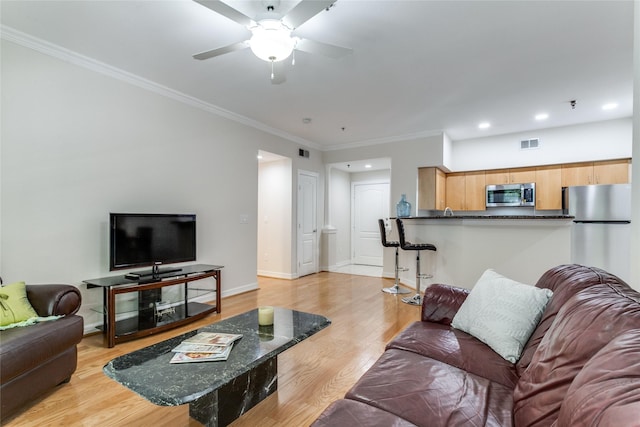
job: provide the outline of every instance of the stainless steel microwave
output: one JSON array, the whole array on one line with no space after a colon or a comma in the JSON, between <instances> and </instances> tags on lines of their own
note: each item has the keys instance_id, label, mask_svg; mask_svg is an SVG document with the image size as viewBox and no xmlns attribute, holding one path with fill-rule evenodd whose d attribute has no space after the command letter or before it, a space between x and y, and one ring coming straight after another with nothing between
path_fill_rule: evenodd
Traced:
<instances>
[{"instance_id":1,"label":"stainless steel microwave","mask_svg":"<svg viewBox=\"0 0 640 427\"><path fill-rule=\"evenodd\" d=\"M486 185L486 207L505 207L524 206L531 207L535 206L535 183L527 183L523 184Z\"/></svg>"}]
</instances>

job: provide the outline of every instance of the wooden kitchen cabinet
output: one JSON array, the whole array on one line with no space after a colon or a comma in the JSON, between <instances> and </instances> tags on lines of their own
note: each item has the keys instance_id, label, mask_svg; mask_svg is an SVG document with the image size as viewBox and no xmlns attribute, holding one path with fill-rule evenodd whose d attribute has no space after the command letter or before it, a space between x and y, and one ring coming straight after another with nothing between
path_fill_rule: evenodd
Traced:
<instances>
[{"instance_id":1,"label":"wooden kitchen cabinet","mask_svg":"<svg viewBox=\"0 0 640 427\"><path fill-rule=\"evenodd\" d=\"M436 198L437 202L436 205L436 209L443 210L446 208L446 174L442 170L438 169L436 171Z\"/></svg>"},{"instance_id":2,"label":"wooden kitchen cabinet","mask_svg":"<svg viewBox=\"0 0 640 427\"><path fill-rule=\"evenodd\" d=\"M593 184L593 163L589 162L590 163L583 163L563 164L561 170L561 186L563 187L584 185Z\"/></svg>"},{"instance_id":3,"label":"wooden kitchen cabinet","mask_svg":"<svg viewBox=\"0 0 640 427\"><path fill-rule=\"evenodd\" d=\"M537 167L535 175L536 191L536 210L557 210L562 209L562 170L561 166L545 166L543 167Z\"/></svg>"},{"instance_id":4,"label":"wooden kitchen cabinet","mask_svg":"<svg viewBox=\"0 0 640 427\"><path fill-rule=\"evenodd\" d=\"M445 204L437 204L441 199L430 196L436 209L443 209L447 206L454 210L485 210L485 185L498 185L528 183L536 183L536 210L557 210L562 209L562 187L581 185L629 183L631 174L631 159L608 161L588 162L535 167L499 169L485 171L463 172L445 174L439 170L445 177L440 179L447 188L440 191L435 188L435 178L431 179L429 186L434 188L430 194L446 194L444 198ZM423 169L436 169L438 168L419 168Z\"/></svg>"},{"instance_id":5,"label":"wooden kitchen cabinet","mask_svg":"<svg viewBox=\"0 0 640 427\"><path fill-rule=\"evenodd\" d=\"M562 165L562 187L583 185L600 184L611 184L626 183L630 182L629 177L629 159L618 160L595 162L575 163Z\"/></svg>"},{"instance_id":6,"label":"wooden kitchen cabinet","mask_svg":"<svg viewBox=\"0 0 640 427\"><path fill-rule=\"evenodd\" d=\"M465 173L465 210L486 210L486 202L485 198L486 194L485 173L484 171L478 171L476 172L469 172Z\"/></svg>"},{"instance_id":7,"label":"wooden kitchen cabinet","mask_svg":"<svg viewBox=\"0 0 640 427\"><path fill-rule=\"evenodd\" d=\"M598 162L594 162L593 169L595 184L611 184L630 183L630 172L629 174L630 162L627 158L623 160L618 160Z\"/></svg>"},{"instance_id":8,"label":"wooden kitchen cabinet","mask_svg":"<svg viewBox=\"0 0 640 427\"><path fill-rule=\"evenodd\" d=\"M446 175L446 195L445 200L446 207L450 207L453 211L460 210L465 210L465 199L466 201L465 192L465 173L450 173Z\"/></svg>"},{"instance_id":9,"label":"wooden kitchen cabinet","mask_svg":"<svg viewBox=\"0 0 640 427\"><path fill-rule=\"evenodd\" d=\"M451 208L454 212L457 210L485 210L485 175L484 171L475 171L477 172L455 173L446 174L446 206Z\"/></svg>"},{"instance_id":10,"label":"wooden kitchen cabinet","mask_svg":"<svg viewBox=\"0 0 640 427\"><path fill-rule=\"evenodd\" d=\"M523 168L503 169L486 171L485 176L485 185L500 185L516 183L528 183L535 182L535 168L531 167L532 168Z\"/></svg>"},{"instance_id":11,"label":"wooden kitchen cabinet","mask_svg":"<svg viewBox=\"0 0 640 427\"><path fill-rule=\"evenodd\" d=\"M446 176L443 171L436 167L423 167L418 169L418 210L444 210L446 206Z\"/></svg>"},{"instance_id":12,"label":"wooden kitchen cabinet","mask_svg":"<svg viewBox=\"0 0 640 427\"><path fill-rule=\"evenodd\" d=\"M501 169L497 170L489 170L485 172L485 185L503 185L509 183L509 179L510 179L509 175L510 169Z\"/></svg>"},{"instance_id":13,"label":"wooden kitchen cabinet","mask_svg":"<svg viewBox=\"0 0 640 427\"><path fill-rule=\"evenodd\" d=\"M530 183L535 182L536 178L536 168L533 167L529 168L524 168L510 169L510 183Z\"/></svg>"}]
</instances>

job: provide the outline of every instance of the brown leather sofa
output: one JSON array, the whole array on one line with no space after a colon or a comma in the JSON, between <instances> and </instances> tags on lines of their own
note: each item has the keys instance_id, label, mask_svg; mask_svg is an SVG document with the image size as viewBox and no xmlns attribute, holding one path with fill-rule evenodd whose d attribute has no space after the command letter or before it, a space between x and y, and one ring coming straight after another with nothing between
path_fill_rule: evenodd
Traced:
<instances>
[{"instance_id":1,"label":"brown leather sofa","mask_svg":"<svg viewBox=\"0 0 640 427\"><path fill-rule=\"evenodd\" d=\"M77 345L83 337L83 318L75 314L79 310L81 303L81 295L78 289L69 285L26 285L27 297L39 316L65 315L59 319L0 331L0 400L1 404L0 415L3 420L12 415L25 404L52 388L69 380L77 365Z\"/></svg>"},{"instance_id":2,"label":"brown leather sofa","mask_svg":"<svg viewBox=\"0 0 640 427\"><path fill-rule=\"evenodd\" d=\"M432 285L426 291L421 313L422 319L398 334L387 346L386 351L342 399L331 404L312 425L316 427L327 426L554 426L640 426L640 294L616 277L602 270L576 265L564 265L548 270L535 285L555 292L517 363L511 364L473 336L452 328L450 323L470 291L443 285Z\"/></svg>"}]
</instances>

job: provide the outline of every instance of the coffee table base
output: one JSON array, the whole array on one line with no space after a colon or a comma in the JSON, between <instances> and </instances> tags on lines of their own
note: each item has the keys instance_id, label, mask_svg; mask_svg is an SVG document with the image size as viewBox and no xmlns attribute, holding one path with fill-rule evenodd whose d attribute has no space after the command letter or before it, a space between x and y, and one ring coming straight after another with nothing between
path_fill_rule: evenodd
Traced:
<instances>
[{"instance_id":1,"label":"coffee table base","mask_svg":"<svg viewBox=\"0 0 640 427\"><path fill-rule=\"evenodd\" d=\"M246 373L234 379L220 388L194 401L189 404L189 416L208 427L220 427L228 425L277 390L277 355L253 368Z\"/></svg>"}]
</instances>

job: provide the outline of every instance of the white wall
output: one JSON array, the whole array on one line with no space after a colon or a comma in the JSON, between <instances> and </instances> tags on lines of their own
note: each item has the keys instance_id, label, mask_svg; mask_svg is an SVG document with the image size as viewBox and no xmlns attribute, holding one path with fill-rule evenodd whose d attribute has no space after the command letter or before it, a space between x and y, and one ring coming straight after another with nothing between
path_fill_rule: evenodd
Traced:
<instances>
[{"instance_id":1,"label":"white wall","mask_svg":"<svg viewBox=\"0 0 640 427\"><path fill-rule=\"evenodd\" d=\"M351 259L350 255L351 237L351 180L350 173L336 169L332 169L330 178L331 180L331 189L329 208L331 211L332 224L335 229L335 248L333 248L335 254L334 265L328 265L329 269L349 264Z\"/></svg>"},{"instance_id":2,"label":"white wall","mask_svg":"<svg viewBox=\"0 0 640 427\"><path fill-rule=\"evenodd\" d=\"M632 123L630 118L554 128L475 139L456 141L452 143L451 170L456 171L463 171L558 164L576 162L628 158L632 157L631 146ZM528 150L520 150L520 141L531 138L540 138L540 148Z\"/></svg>"},{"instance_id":3,"label":"white wall","mask_svg":"<svg viewBox=\"0 0 640 427\"><path fill-rule=\"evenodd\" d=\"M310 148L310 159L297 158L298 146L282 138L249 127L94 71L53 58L7 41L2 41L1 244L1 271L5 282L24 280L29 283L70 283L79 287L83 295L82 315L89 326L101 321L100 315L89 310L102 302L100 289L86 289L81 280L108 275L107 221L109 212L192 212L197 214L197 262L222 264L222 296L256 288L258 170L256 157L259 149L293 158L293 168L319 172L322 182L323 168L320 153ZM319 221L323 222L323 184L319 188ZM291 224L291 247L295 248L295 224ZM248 215L248 224L240 224L240 215ZM295 178L291 184L292 191L297 185ZM295 266L295 251L290 262ZM295 218L295 202L291 214Z\"/></svg>"},{"instance_id":4,"label":"white wall","mask_svg":"<svg viewBox=\"0 0 640 427\"><path fill-rule=\"evenodd\" d=\"M634 101L633 130L633 154L636 159L640 158L640 2L636 1L634 4ZM640 262L636 261L640 258L640 173L636 172L632 177L632 220L631 273L631 285L640 291Z\"/></svg>"},{"instance_id":5,"label":"white wall","mask_svg":"<svg viewBox=\"0 0 640 427\"><path fill-rule=\"evenodd\" d=\"M390 169L382 169L384 170L371 171L359 172L351 173L351 183L366 182L390 182Z\"/></svg>"},{"instance_id":6,"label":"white wall","mask_svg":"<svg viewBox=\"0 0 640 427\"><path fill-rule=\"evenodd\" d=\"M292 176L291 159L283 159L259 164L258 205L258 253L257 262L258 274L265 276L291 279L294 275L291 262L292 253L291 248L291 237L292 187Z\"/></svg>"}]
</instances>

